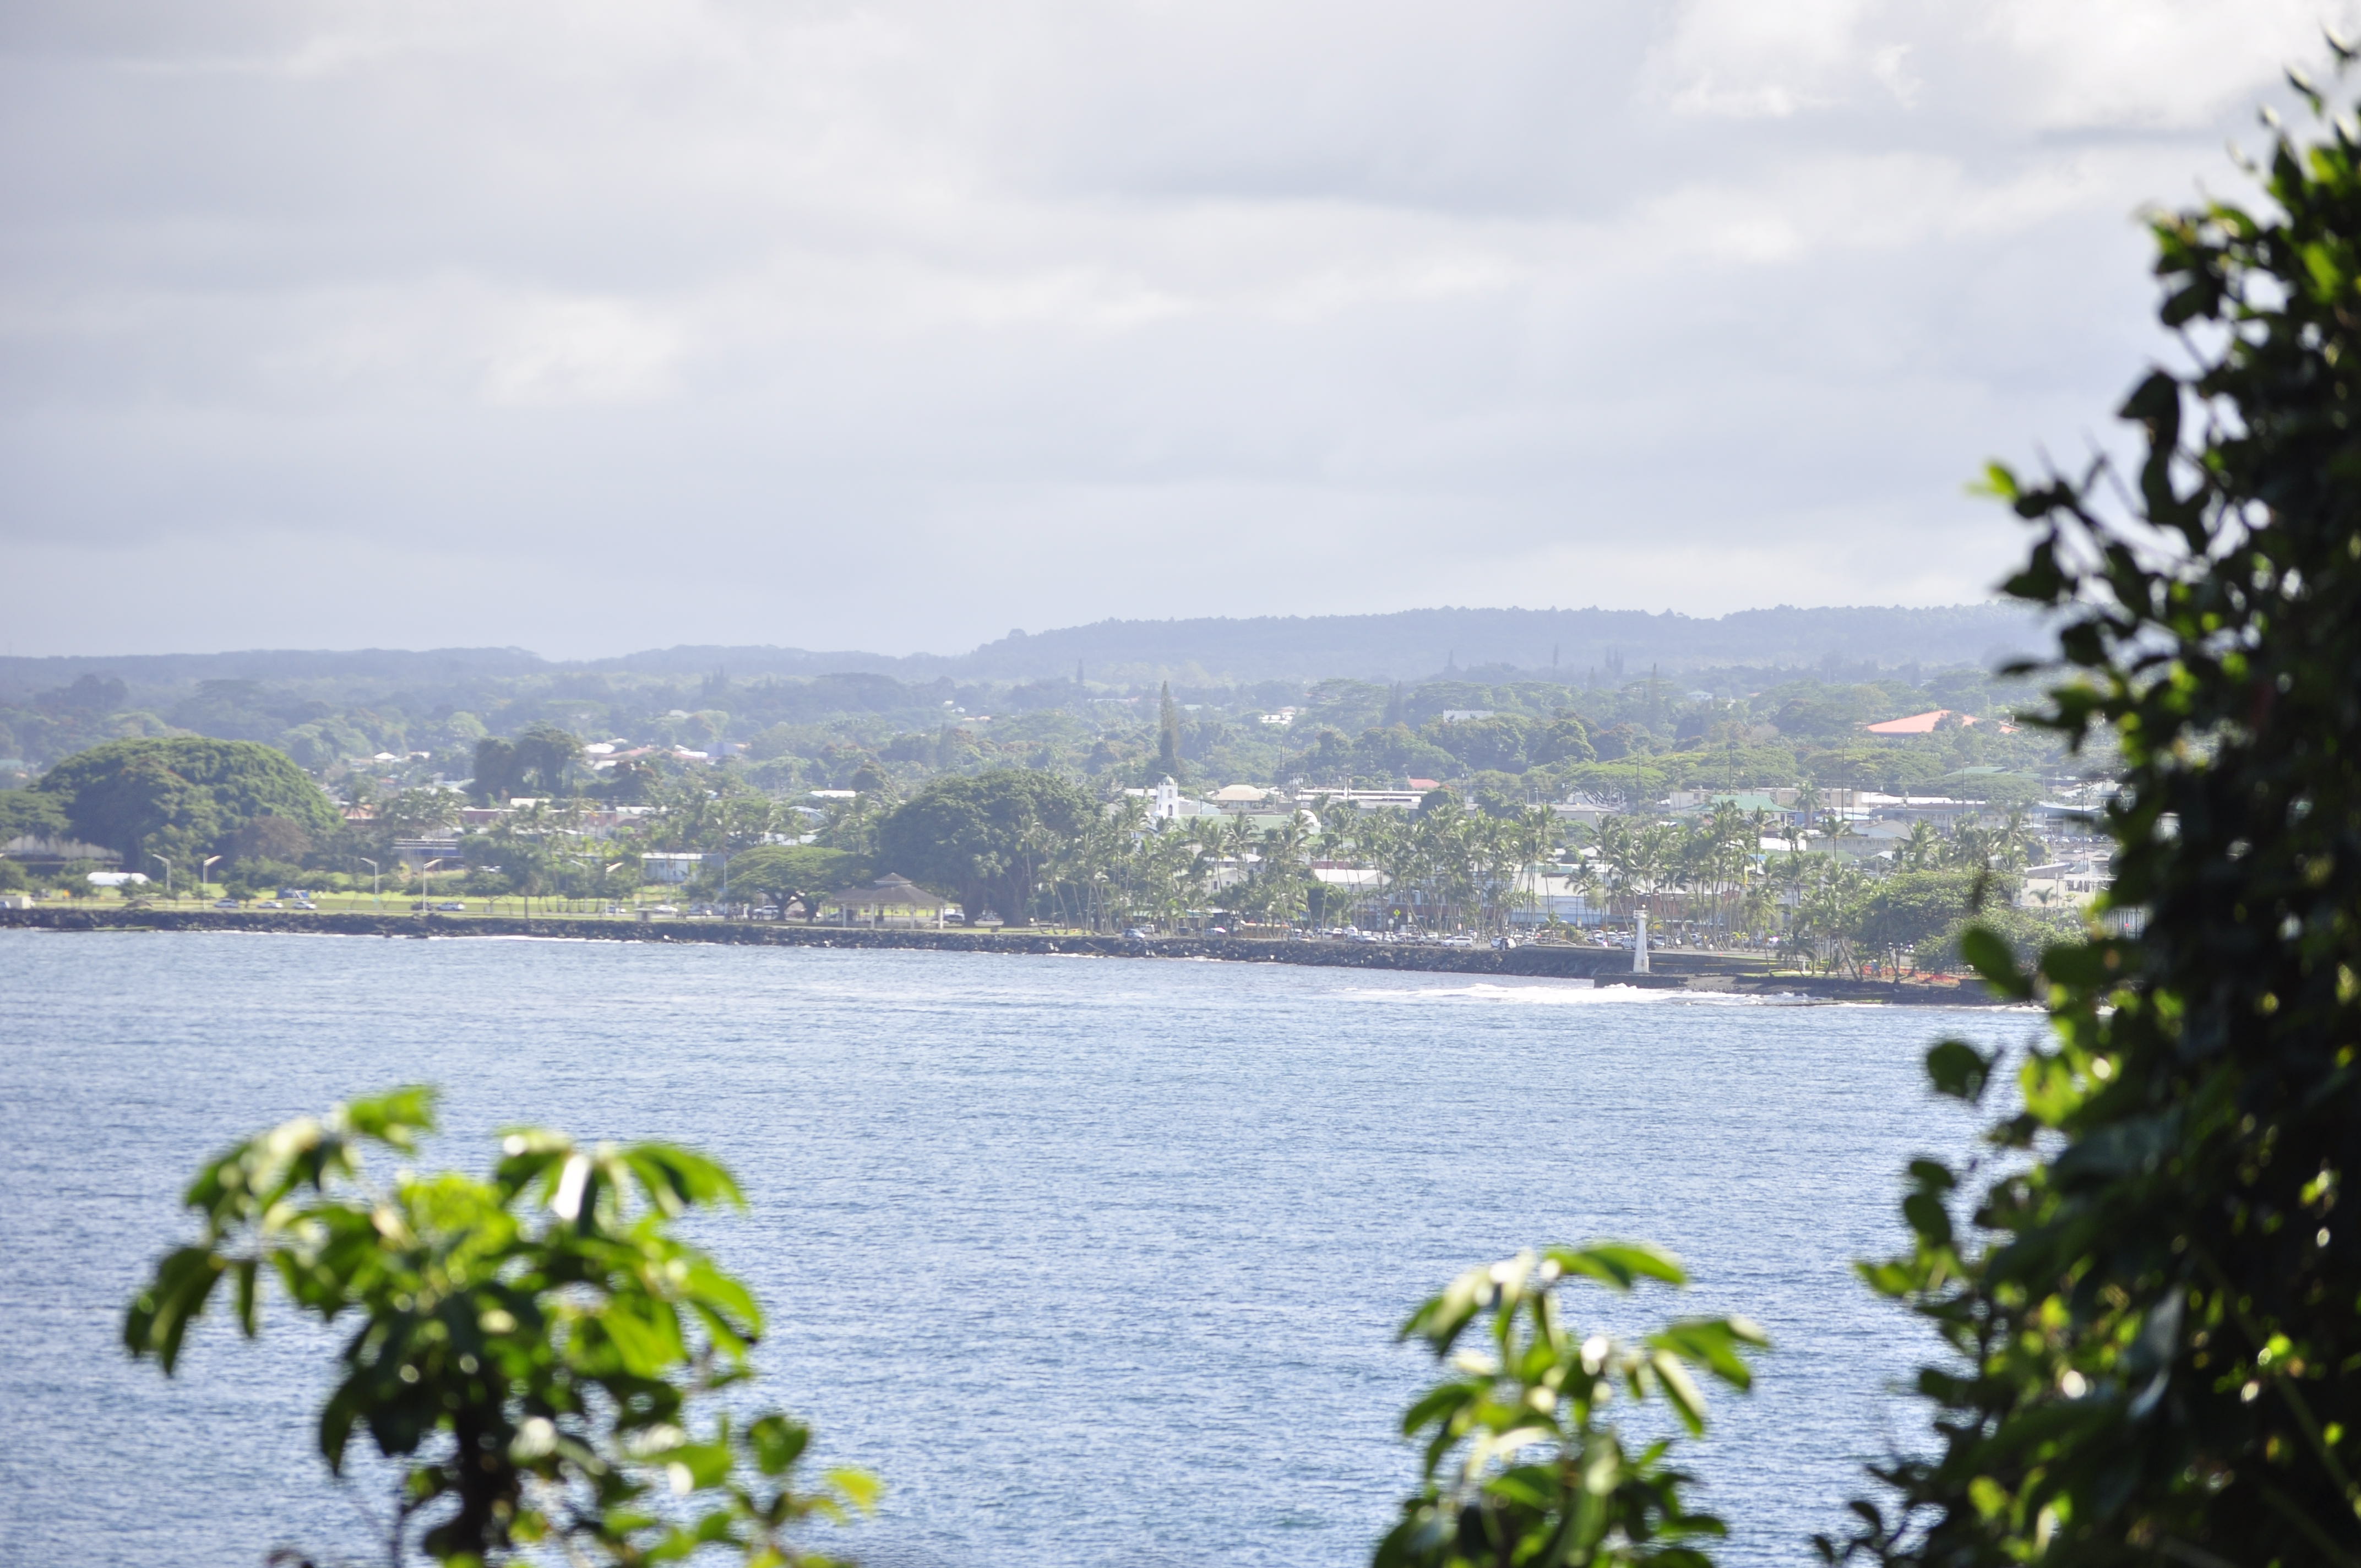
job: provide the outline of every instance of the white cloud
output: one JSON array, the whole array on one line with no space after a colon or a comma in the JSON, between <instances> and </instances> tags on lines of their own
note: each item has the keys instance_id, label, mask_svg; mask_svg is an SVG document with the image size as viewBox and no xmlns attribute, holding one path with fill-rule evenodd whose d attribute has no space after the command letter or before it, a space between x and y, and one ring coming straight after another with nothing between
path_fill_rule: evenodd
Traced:
<instances>
[{"instance_id":1,"label":"white cloud","mask_svg":"<svg viewBox=\"0 0 2361 1568\"><path fill-rule=\"evenodd\" d=\"M1751 0L1688 0L1678 7L1669 39L1660 49L1655 64L1667 79L1673 108L1679 112L1738 117L1781 117L1835 104L1892 49L1864 39L1863 31L1880 8L1871 0L1785 0L1772 5Z\"/></svg>"},{"instance_id":2,"label":"white cloud","mask_svg":"<svg viewBox=\"0 0 2361 1568\"><path fill-rule=\"evenodd\" d=\"M506 405L543 405L584 402L635 402L653 400L670 391L678 341L671 330L623 302L595 300L529 301L503 328L483 376L483 390L490 402Z\"/></svg>"},{"instance_id":3,"label":"white cloud","mask_svg":"<svg viewBox=\"0 0 2361 1568\"><path fill-rule=\"evenodd\" d=\"M1996 0L1984 10L1982 31L2022 67L2019 113L2036 128L2199 127L2237 110L2290 64L2316 63L2323 55L2321 28L2356 15L2352 4L2309 0L2088 0L2067 5L2042 0Z\"/></svg>"},{"instance_id":4,"label":"white cloud","mask_svg":"<svg viewBox=\"0 0 2361 1568\"><path fill-rule=\"evenodd\" d=\"M2081 0L1609 3L1175 0L259 0L203 8L124 0L0 17L0 551L271 624L295 642L514 640L558 652L601 649L617 634L598 596L628 590L634 640L864 641L882 601L931 646L1098 616L1600 599L1652 607L1980 596L2015 545L2010 524L1958 493L1984 455L2078 446L2153 348L2136 207L2231 179L2218 146L2287 60L2314 56L2308 6ZM214 636L165 617L139 632L32 605L15 629L18 651ZM390 536L450 563L447 592L379 614L361 574Z\"/></svg>"}]
</instances>

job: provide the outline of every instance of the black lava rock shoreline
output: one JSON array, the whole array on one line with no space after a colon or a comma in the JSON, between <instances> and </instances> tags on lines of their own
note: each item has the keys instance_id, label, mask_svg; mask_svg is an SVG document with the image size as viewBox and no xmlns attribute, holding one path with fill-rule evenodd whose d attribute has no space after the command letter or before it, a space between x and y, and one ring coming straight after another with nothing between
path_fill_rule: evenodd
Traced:
<instances>
[{"instance_id":1,"label":"black lava rock shoreline","mask_svg":"<svg viewBox=\"0 0 2361 1568\"><path fill-rule=\"evenodd\" d=\"M1977 981L1940 987L1771 972L1761 961L1719 954L1664 951L1652 955L1653 974L1632 975L1628 954L1619 949L1531 945L1502 950L1411 945L1230 938L1177 938L1148 939L1015 932L877 930L704 919L637 922L566 917L461 916L334 912L37 908L0 911L0 927L59 931L181 931L370 937L391 938L498 937L594 940L1214 960L1484 975L1592 979L1601 984L1784 995L1813 1000L1944 1005L1993 1004L1999 1001Z\"/></svg>"}]
</instances>

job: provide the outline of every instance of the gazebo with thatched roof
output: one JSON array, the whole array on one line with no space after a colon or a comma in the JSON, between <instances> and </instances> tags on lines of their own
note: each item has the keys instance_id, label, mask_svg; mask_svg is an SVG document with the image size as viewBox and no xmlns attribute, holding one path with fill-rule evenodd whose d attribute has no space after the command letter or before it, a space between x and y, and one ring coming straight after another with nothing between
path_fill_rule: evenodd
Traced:
<instances>
[{"instance_id":1,"label":"gazebo with thatched roof","mask_svg":"<svg viewBox=\"0 0 2361 1568\"><path fill-rule=\"evenodd\" d=\"M841 925L867 924L873 926L901 925L942 927L949 901L897 874L886 874L867 886L840 892L832 897Z\"/></svg>"}]
</instances>

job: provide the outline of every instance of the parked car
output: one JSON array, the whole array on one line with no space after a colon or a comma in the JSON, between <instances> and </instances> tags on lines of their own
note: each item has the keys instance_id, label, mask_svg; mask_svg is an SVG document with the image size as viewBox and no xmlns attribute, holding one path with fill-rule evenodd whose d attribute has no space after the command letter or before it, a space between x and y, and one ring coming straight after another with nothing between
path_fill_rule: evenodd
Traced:
<instances>
[{"instance_id":1,"label":"parked car","mask_svg":"<svg viewBox=\"0 0 2361 1568\"><path fill-rule=\"evenodd\" d=\"M467 907L464 902L453 900L439 903L434 906L437 912L451 913L465 913Z\"/></svg>"},{"instance_id":2,"label":"parked car","mask_svg":"<svg viewBox=\"0 0 2361 1568\"><path fill-rule=\"evenodd\" d=\"M316 903L308 899L298 899L292 905L299 910L316 911L318 907Z\"/></svg>"},{"instance_id":3,"label":"parked car","mask_svg":"<svg viewBox=\"0 0 2361 1568\"><path fill-rule=\"evenodd\" d=\"M225 897L214 902L213 907L216 909L235 910L240 907L238 901L233 898Z\"/></svg>"},{"instance_id":4,"label":"parked car","mask_svg":"<svg viewBox=\"0 0 2361 1568\"><path fill-rule=\"evenodd\" d=\"M1145 940L1149 939L1149 933L1142 927L1133 927L1126 929L1123 935L1126 939L1137 940Z\"/></svg>"},{"instance_id":5,"label":"parked car","mask_svg":"<svg viewBox=\"0 0 2361 1568\"><path fill-rule=\"evenodd\" d=\"M261 900L258 907L271 909L282 908L281 903L276 899Z\"/></svg>"}]
</instances>

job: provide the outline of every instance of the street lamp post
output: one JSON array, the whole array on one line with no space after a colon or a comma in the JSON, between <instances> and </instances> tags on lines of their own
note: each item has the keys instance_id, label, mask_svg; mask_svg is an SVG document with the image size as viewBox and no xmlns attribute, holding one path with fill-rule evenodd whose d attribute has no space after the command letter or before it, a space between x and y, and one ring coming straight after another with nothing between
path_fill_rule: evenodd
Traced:
<instances>
[{"instance_id":1,"label":"street lamp post","mask_svg":"<svg viewBox=\"0 0 2361 1568\"><path fill-rule=\"evenodd\" d=\"M372 899L381 909L381 895L379 892L379 864L367 857L355 856L356 861L371 865L372 871Z\"/></svg>"},{"instance_id":2,"label":"street lamp post","mask_svg":"<svg viewBox=\"0 0 2361 1568\"><path fill-rule=\"evenodd\" d=\"M202 896L211 867L225 857L221 855L214 855L204 859L201 869L200 884L200 895Z\"/></svg>"},{"instance_id":3,"label":"street lamp post","mask_svg":"<svg viewBox=\"0 0 2361 1568\"><path fill-rule=\"evenodd\" d=\"M428 913L431 903L431 870L434 865L445 862L450 857L437 857L425 861L420 868L422 884L419 912L423 917Z\"/></svg>"},{"instance_id":4,"label":"street lamp post","mask_svg":"<svg viewBox=\"0 0 2361 1568\"><path fill-rule=\"evenodd\" d=\"M167 895L169 901L172 895L172 863L170 859L151 851L150 856L164 864L167 872Z\"/></svg>"}]
</instances>

